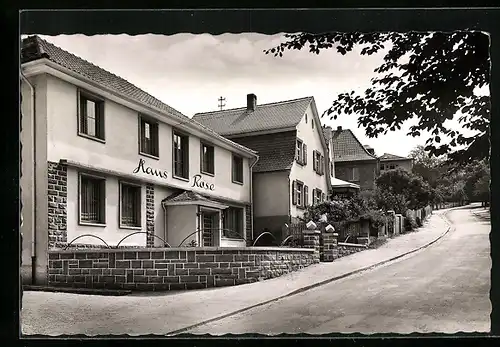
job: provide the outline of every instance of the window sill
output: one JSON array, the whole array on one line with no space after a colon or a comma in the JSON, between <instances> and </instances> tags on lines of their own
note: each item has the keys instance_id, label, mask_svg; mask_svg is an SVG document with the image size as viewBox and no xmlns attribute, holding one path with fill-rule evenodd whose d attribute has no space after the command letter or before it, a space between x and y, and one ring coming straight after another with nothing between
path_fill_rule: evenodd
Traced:
<instances>
[{"instance_id":1,"label":"window sill","mask_svg":"<svg viewBox=\"0 0 500 347\"><path fill-rule=\"evenodd\" d=\"M106 224L104 223L97 223L85 222L79 221L79 223L78 224L82 226L99 227L106 227Z\"/></svg>"},{"instance_id":2,"label":"window sill","mask_svg":"<svg viewBox=\"0 0 500 347\"><path fill-rule=\"evenodd\" d=\"M150 154L139 151L139 154L146 157L157 160L159 160L159 156L157 156Z\"/></svg>"},{"instance_id":3,"label":"window sill","mask_svg":"<svg viewBox=\"0 0 500 347\"><path fill-rule=\"evenodd\" d=\"M189 182L189 178L187 178L179 176L173 175L172 177L176 179L181 180L187 182Z\"/></svg>"},{"instance_id":4,"label":"window sill","mask_svg":"<svg viewBox=\"0 0 500 347\"><path fill-rule=\"evenodd\" d=\"M295 159L296 164L297 164L302 167L304 167L308 164L306 163L300 162L296 160Z\"/></svg>"},{"instance_id":5,"label":"window sill","mask_svg":"<svg viewBox=\"0 0 500 347\"><path fill-rule=\"evenodd\" d=\"M84 133L78 132L78 136L91 140L104 144L106 143L105 139L103 139L89 135Z\"/></svg>"},{"instance_id":6,"label":"window sill","mask_svg":"<svg viewBox=\"0 0 500 347\"><path fill-rule=\"evenodd\" d=\"M140 226L131 226L123 225L119 225L119 229L134 230L142 230L142 227Z\"/></svg>"},{"instance_id":7,"label":"window sill","mask_svg":"<svg viewBox=\"0 0 500 347\"><path fill-rule=\"evenodd\" d=\"M247 241L243 238L241 238L227 237L221 236L222 241L223 240L234 241Z\"/></svg>"},{"instance_id":8,"label":"window sill","mask_svg":"<svg viewBox=\"0 0 500 347\"><path fill-rule=\"evenodd\" d=\"M215 173L206 172L202 170L200 170L201 174L208 175L206 176L214 177L215 175Z\"/></svg>"},{"instance_id":9,"label":"window sill","mask_svg":"<svg viewBox=\"0 0 500 347\"><path fill-rule=\"evenodd\" d=\"M240 185L243 185L244 183L239 181L233 180L232 179L232 183Z\"/></svg>"}]
</instances>

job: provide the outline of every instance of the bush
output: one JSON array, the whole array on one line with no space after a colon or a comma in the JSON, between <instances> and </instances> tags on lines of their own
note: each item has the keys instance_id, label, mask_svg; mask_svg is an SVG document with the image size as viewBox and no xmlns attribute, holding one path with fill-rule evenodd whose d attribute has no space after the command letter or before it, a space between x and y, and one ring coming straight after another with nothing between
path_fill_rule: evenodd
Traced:
<instances>
[{"instance_id":1,"label":"bush","mask_svg":"<svg viewBox=\"0 0 500 347\"><path fill-rule=\"evenodd\" d=\"M420 217L416 217L416 220L415 220L418 227L422 227L423 225L422 221Z\"/></svg>"},{"instance_id":2,"label":"bush","mask_svg":"<svg viewBox=\"0 0 500 347\"><path fill-rule=\"evenodd\" d=\"M404 218L404 227L405 231L409 232L412 231L417 228L417 224L415 218L411 217L406 217L408 218Z\"/></svg>"}]
</instances>

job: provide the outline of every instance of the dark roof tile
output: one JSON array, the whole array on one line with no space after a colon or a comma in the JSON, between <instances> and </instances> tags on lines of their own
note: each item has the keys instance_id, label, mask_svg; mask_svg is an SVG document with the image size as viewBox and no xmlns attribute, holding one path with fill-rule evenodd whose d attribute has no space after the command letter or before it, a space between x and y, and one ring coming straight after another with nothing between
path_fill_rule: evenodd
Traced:
<instances>
[{"instance_id":1,"label":"dark roof tile","mask_svg":"<svg viewBox=\"0 0 500 347\"><path fill-rule=\"evenodd\" d=\"M288 128L297 126L304 115L307 108L313 100L313 97L305 97L303 98L260 105L257 105L255 111L248 111L246 107L242 108L232 109L203 113L198 113L194 115L193 119L204 125L209 127L221 135L231 135Z\"/></svg>"},{"instance_id":2,"label":"dark roof tile","mask_svg":"<svg viewBox=\"0 0 500 347\"><path fill-rule=\"evenodd\" d=\"M351 130L346 129L344 130L337 130L333 132L334 158L335 162L359 161L370 160L377 160L376 156L370 154L366 149L359 141Z\"/></svg>"}]
</instances>

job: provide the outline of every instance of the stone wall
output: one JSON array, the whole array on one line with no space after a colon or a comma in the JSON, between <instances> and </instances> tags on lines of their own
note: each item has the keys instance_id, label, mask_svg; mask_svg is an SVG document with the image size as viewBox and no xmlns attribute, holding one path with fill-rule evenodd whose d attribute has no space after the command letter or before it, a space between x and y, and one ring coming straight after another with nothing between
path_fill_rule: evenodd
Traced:
<instances>
[{"instance_id":1,"label":"stone wall","mask_svg":"<svg viewBox=\"0 0 500 347\"><path fill-rule=\"evenodd\" d=\"M189 249L182 248L144 249L140 250L128 249L111 249L49 250L49 285L67 287L123 289L140 290L168 290L195 289L235 285L276 277L308 266L316 262L315 249L273 248L261 247L227 248L206 247Z\"/></svg>"},{"instance_id":2,"label":"stone wall","mask_svg":"<svg viewBox=\"0 0 500 347\"><path fill-rule=\"evenodd\" d=\"M49 248L53 248L56 244L67 242L67 170L66 166L53 162L48 162L48 226Z\"/></svg>"},{"instance_id":3,"label":"stone wall","mask_svg":"<svg viewBox=\"0 0 500 347\"><path fill-rule=\"evenodd\" d=\"M367 245L354 244L346 243L338 243L338 257L342 257L368 249Z\"/></svg>"}]
</instances>

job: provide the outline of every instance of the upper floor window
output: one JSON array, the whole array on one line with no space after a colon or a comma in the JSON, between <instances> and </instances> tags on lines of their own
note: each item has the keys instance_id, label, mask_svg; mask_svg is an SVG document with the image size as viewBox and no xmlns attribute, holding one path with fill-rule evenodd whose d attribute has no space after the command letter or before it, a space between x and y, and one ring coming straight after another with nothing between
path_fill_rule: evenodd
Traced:
<instances>
[{"instance_id":1,"label":"upper floor window","mask_svg":"<svg viewBox=\"0 0 500 347\"><path fill-rule=\"evenodd\" d=\"M397 167L393 164L392 163L389 167L390 170L392 170L396 168Z\"/></svg>"},{"instance_id":2,"label":"upper floor window","mask_svg":"<svg viewBox=\"0 0 500 347\"><path fill-rule=\"evenodd\" d=\"M324 156L319 152L315 150L313 153L314 158L313 163L313 169L317 174L322 175L324 174Z\"/></svg>"},{"instance_id":3,"label":"upper floor window","mask_svg":"<svg viewBox=\"0 0 500 347\"><path fill-rule=\"evenodd\" d=\"M292 204L300 208L305 208L308 204L309 197L308 196L308 186L304 185L303 181L296 180L292 182Z\"/></svg>"},{"instance_id":4,"label":"upper floor window","mask_svg":"<svg viewBox=\"0 0 500 347\"><path fill-rule=\"evenodd\" d=\"M173 135L173 155L174 177L188 179L189 175L189 137L174 130Z\"/></svg>"},{"instance_id":5,"label":"upper floor window","mask_svg":"<svg viewBox=\"0 0 500 347\"><path fill-rule=\"evenodd\" d=\"M305 115L305 121L306 125L308 121L308 117L306 113Z\"/></svg>"},{"instance_id":6,"label":"upper floor window","mask_svg":"<svg viewBox=\"0 0 500 347\"><path fill-rule=\"evenodd\" d=\"M303 165L307 165L307 145L302 142L302 140L298 139L296 141L296 154L295 159L298 164Z\"/></svg>"},{"instance_id":7,"label":"upper floor window","mask_svg":"<svg viewBox=\"0 0 500 347\"><path fill-rule=\"evenodd\" d=\"M203 143L201 143L201 159L200 161L201 165L201 169L200 167L201 172L207 174L214 175L214 147Z\"/></svg>"},{"instance_id":8,"label":"upper floor window","mask_svg":"<svg viewBox=\"0 0 500 347\"><path fill-rule=\"evenodd\" d=\"M385 170L385 165L383 164L381 164L380 167L381 170Z\"/></svg>"},{"instance_id":9,"label":"upper floor window","mask_svg":"<svg viewBox=\"0 0 500 347\"><path fill-rule=\"evenodd\" d=\"M104 178L84 174L80 174L79 179L79 204L80 208L79 219L80 224L94 224L105 225L105 207L106 203L105 196L106 198L105 191L106 187Z\"/></svg>"},{"instance_id":10,"label":"upper floor window","mask_svg":"<svg viewBox=\"0 0 500 347\"><path fill-rule=\"evenodd\" d=\"M314 120L312 120L311 123L312 125L312 129L314 129Z\"/></svg>"},{"instance_id":11,"label":"upper floor window","mask_svg":"<svg viewBox=\"0 0 500 347\"><path fill-rule=\"evenodd\" d=\"M353 167L348 169L348 180L351 181L359 181L359 168L357 167Z\"/></svg>"},{"instance_id":12,"label":"upper floor window","mask_svg":"<svg viewBox=\"0 0 500 347\"><path fill-rule=\"evenodd\" d=\"M158 123L141 116L139 118L139 126L140 146L139 150L141 154L144 154L158 158L159 154L159 144L158 127Z\"/></svg>"},{"instance_id":13,"label":"upper floor window","mask_svg":"<svg viewBox=\"0 0 500 347\"><path fill-rule=\"evenodd\" d=\"M98 140L102 142L105 140L104 125L104 100L84 92L80 91L78 93L78 122L79 126L78 133L83 136Z\"/></svg>"},{"instance_id":14,"label":"upper floor window","mask_svg":"<svg viewBox=\"0 0 500 347\"><path fill-rule=\"evenodd\" d=\"M136 228L141 227L141 186L132 184L124 183L120 183L120 227L134 227Z\"/></svg>"},{"instance_id":15,"label":"upper floor window","mask_svg":"<svg viewBox=\"0 0 500 347\"><path fill-rule=\"evenodd\" d=\"M233 153L232 160L232 181L235 183L243 184L243 158L234 154Z\"/></svg>"}]
</instances>

